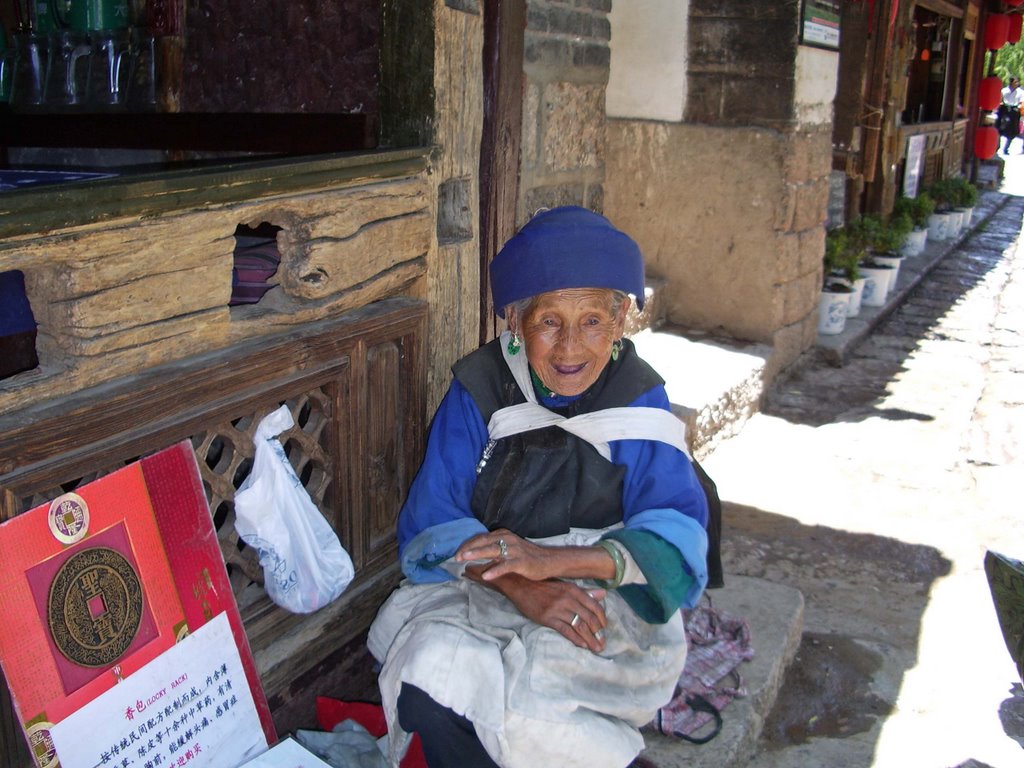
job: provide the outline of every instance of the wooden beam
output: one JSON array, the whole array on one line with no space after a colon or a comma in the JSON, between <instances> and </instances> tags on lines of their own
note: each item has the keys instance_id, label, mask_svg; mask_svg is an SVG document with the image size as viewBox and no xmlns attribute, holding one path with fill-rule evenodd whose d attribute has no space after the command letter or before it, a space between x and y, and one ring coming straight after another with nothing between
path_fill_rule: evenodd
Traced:
<instances>
[{"instance_id":1,"label":"wooden beam","mask_svg":"<svg viewBox=\"0 0 1024 768\"><path fill-rule=\"evenodd\" d=\"M484 343L496 334L494 311L491 298L489 267L491 260L504 243L515 231L519 188L524 82L523 63L526 21L526 3L522 0L486 0L484 7L484 122L481 143L480 184L480 342Z\"/></svg>"},{"instance_id":2,"label":"wooden beam","mask_svg":"<svg viewBox=\"0 0 1024 768\"><path fill-rule=\"evenodd\" d=\"M916 0L915 5L927 9L944 16L960 19L964 17L964 9L947 0Z\"/></svg>"}]
</instances>

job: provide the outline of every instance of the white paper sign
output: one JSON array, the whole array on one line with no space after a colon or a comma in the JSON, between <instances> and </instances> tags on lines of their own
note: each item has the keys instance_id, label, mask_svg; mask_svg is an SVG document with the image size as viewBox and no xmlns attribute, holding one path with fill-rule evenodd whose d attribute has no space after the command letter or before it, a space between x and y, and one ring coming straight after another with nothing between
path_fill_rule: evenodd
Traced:
<instances>
[{"instance_id":1,"label":"white paper sign","mask_svg":"<svg viewBox=\"0 0 1024 768\"><path fill-rule=\"evenodd\" d=\"M262 755L245 764L243 768L330 768L330 765L322 760L297 742L289 738L281 742Z\"/></svg>"},{"instance_id":2,"label":"white paper sign","mask_svg":"<svg viewBox=\"0 0 1024 768\"><path fill-rule=\"evenodd\" d=\"M62 768L233 768L268 748L226 614L222 613L119 684L52 727L51 733Z\"/></svg>"},{"instance_id":3,"label":"white paper sign","mask_svg":"<svg viewBox=\"0 0 1024 768\"><path fill-rule=\"evenodd\" d=\"M922 135L908 137L904 172L903 195L912 198L917 196L918 189L925 152L927 137Z\"/></svg>"}]
</instances>

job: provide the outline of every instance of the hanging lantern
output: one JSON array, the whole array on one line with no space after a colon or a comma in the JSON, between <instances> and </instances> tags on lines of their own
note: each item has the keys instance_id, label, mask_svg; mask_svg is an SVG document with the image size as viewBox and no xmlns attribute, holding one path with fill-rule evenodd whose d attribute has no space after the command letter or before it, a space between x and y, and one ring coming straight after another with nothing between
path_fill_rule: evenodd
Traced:
<instances>
[{"instance_id":1,"label":"hanging lantern","mask_svg":"<svg viewBox=\"0 0 1024 768\"><path fill-rule=\"evenodd\" d=\"M920 53L920 61L929 61L931 57L929 48L923 48Z\"/></svg>"},{"instance_id":2,"label":"hanging lantern","mask_svg":"<svg viewBox=\"0 0 1024 768\"><path fill-rule=\"evenodd\" d=\"M1015 44L1020 41L1022 34L1022 26L1024 26L1024 17L1020 14L1010 14L1009 21L1007 41L1010 44Z\"/></svg>"},{"instance_id":3,"label":"hanging lantern","mask_svg":"<svg viewBox=\"0 0 1024 768\"><path fill-rule=\"evenodd\" d=\"M991 126L983 126L976 129L974 144L974 150L975 156L979 159L989 159L993 157L998 149L999 137L997 130Z\"/></svg>"},{"instance_id":4,"label":"hanging lantern","mask_svg":"<svg viewBox=\"0 0 1024 768\"><path fill-rule=\"evenodd\" d=\"M986 20L984 39L985 46L987 50L997 50L1005 45L1007 41L1010 20L1008 14L989 14Z\"/></svg>"},{"instance_id":5,"label":"hanging lantern","mask_svg":"<svg viewBox=\"0 0 1024 768\"><path fill-rule=\"evenodd\" d=\"M978 105L980 109L987 111L992 111L996 109L1001 101L1002 80L997 76L990 76L982 79L979 84L978 93Z\"/></svg>"},{"instance_id":6,"label":"hanging lantern","mask_svg":"<svg viewBox=\"0 0 1024 768\"><path fill-rule=\"evenodd\" d=\"M1024 3L1024 0L1004 0L1005 4L1011 7L1017 7Z\"/></svg>"}]
</instances>

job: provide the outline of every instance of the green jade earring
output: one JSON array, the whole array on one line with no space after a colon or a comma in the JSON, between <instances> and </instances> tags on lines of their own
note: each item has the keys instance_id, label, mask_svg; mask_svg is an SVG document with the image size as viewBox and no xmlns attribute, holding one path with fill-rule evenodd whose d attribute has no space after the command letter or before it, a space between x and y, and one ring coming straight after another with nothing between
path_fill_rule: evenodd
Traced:
<instances>
[{"instance_id":1,"label":"green jade earring","mask_svg":"<svg viewBox=\"0 0 1024 768\"><path fill-rule=\"evenodd\" d=\"M521 340L517 332L515 332L507 343L507 351L510 356L514 356L518 354L522 347Z\"/></svg>"},{"instance_id":2,"label":"green jade earring","mask_svg":"<svg viewBox=\"0 0 1024 768\"><path fill-rule=\"evenodd\" d=\"M622 343L621 339L613 342L611 349L611 359L613 362L617 360L620 354L622 347Z\"/></svg>"}]
</instances>

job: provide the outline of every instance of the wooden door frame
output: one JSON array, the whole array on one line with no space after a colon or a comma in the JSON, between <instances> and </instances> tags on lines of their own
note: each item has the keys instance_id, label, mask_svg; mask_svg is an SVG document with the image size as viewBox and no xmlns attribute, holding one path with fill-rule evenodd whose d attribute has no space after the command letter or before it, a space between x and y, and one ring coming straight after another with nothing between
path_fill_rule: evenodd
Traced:
<instances>
[{"instance_id":1,"label":"wooden door frame","mask_svg":"<svg viewBox=\"0 0 1024 768\"><path fill-rule=\"evenodd\" d=\"M491 294L489 266L495 254L516 229L521 151L523 100L525 77L523 70L527 0L483 0L484 30L483 57L484 97L479 180L480 216L480 309L479 340L481 344L496 336L498 331Z\"/></svg>"}]
</instances>

